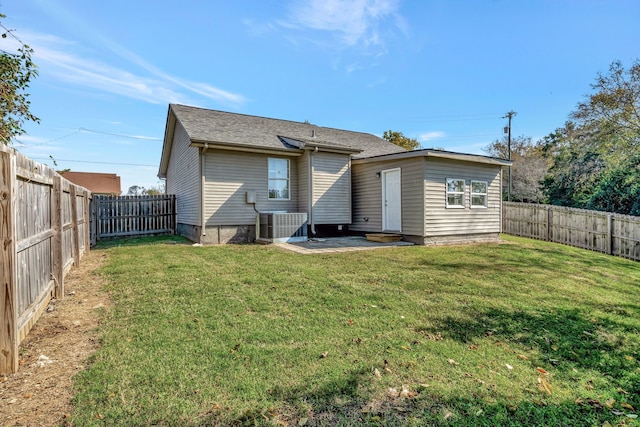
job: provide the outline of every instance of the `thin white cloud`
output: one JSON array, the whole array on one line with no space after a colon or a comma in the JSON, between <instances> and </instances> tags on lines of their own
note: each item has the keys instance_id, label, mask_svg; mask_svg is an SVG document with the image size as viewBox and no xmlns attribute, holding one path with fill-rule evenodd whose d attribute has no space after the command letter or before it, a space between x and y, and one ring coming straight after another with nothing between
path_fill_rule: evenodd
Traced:
<instances>
[{"instance_id":1,"label":"thin white cloud","mask_svg":"<svg viewBox=\"0 0 640 427\"><path fill-rule=\"evenodd\" d=\"M445 132L441 131L430 131L421 134L418 136L418 140L422 142L426 142L434 139L441 138L445 137L446 136Z\"/></svg>"},{"instance_id":2,"label":"thin white cloud","mask_svg":"<svg viewBox=\"0 0 640 427\"><path fill-rule=\"evenodd\" d=\"M226 105L238 106L246 101L242 95L226 91L205 83L188 81L165 73L133 53L105 39L100 40L110 51L135 66L142 68L147 73L136 73L109 64L102 60L90 59L83 51L87 49L74 42L52 35L26 31L21 31L21 36L34 49L33 60L38 65L41 76L48 75L70 84L90 88L155 104L186 102L195 95L210 99ZM15 50L15 43L8 39L3 39L0 48Z\"/></svg>"},{"instance_id":3,"label":"thin white cloud","mask_svg":"<svg viewBox=\"0 0 640 427\"><path fill-rule=\"evenodd\" d=\"M312 30L332 34L334 38L332 45L337 41L339 48L346 48L357 47L378 55L386 50L386 38L390 33L392 29L397 29L406 35L407 31L406 21L398 14L399 0L297 0L293 2L287 19L279 22L282 27L294 30ZM318 41L319 45L328 42Z\"/></svg>"}]
</instances>

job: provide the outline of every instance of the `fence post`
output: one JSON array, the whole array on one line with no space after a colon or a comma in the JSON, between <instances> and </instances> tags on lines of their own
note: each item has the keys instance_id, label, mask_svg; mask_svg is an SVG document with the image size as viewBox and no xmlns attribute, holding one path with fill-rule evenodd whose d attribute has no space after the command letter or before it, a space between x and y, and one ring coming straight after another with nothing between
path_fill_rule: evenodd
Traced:
<instances>
[{"instance_id":1,"label":"fence post","mask_svg":"<svg viewBox=\"0 0 640 427\"><path fill-rule=\"evenodd\" d=\"M547 232L546 241L551 241L551 231L552 217L552 213L551 206L547 206L547 213L546 220Z\"/></svg>"},{"instance_id":2,"label":"fence post","mask_svg":"<svg viewBox=\"0 0 640 427\"><path fill-rule=\"evenodd\" d=\"M84 253L89 253L91 244L90 243L90 237L91 233L90 230L91 224L89 210L89 204L90 192L85 189L83 193L83 208L84 230Z\"/></svg>"},{"instance_id":3,"label":"fence post","mask_svg":"<svg viewBox=\"0 0 640 427\"><path fill-rule=\"evenodd\" d=\"M92 194L91 199L89 205L89 210L90 232L90 245L93 246L97 243L97 210L96 205L98 202L98 197Z\"/></svg>"},{"instance_id":4,"label":"fence post","mask_svg":"<svg viewBox=\"0 0 640 427\"><path fill-rule=\"evenodd\" d=\"M70 187L71 207L72 234L73 250L73 263L75 267L79 266L80 261L79 238L78 212L77 197L77 192L76 187L73 183Z\"/></svg>"},{"instance_id":5,"label":"fence post","mask_svg":"<svg viewBox=\"0 0 640 427\"><path fill-rule=\"evenodd\" d=\"M607 216L607 243L608 241L607 249L607 253L610 255L614 254L613 253L613 216L610 212Z\"/></svg>"},{"instance_id":6,"label":"fence post","mask_svg":"<svg viewBox=\"0 0 640 427\"><path fill-rule=\"evenodd\" d=\"M176 195L172 195L171 199L172 215L171 219L172 229L172 234L176 234L177 232L177 197Z\"/></svg>"},{"instance_id":7,"label":"fence post","mask_svg":"<svg viewBox=\"0 0 640 427\"><path fill-rule=\"evenodd\" d=\"M16 162L15 155L0 148L0 282L1 286L0 293L0 321L3 325L0 329L0 373L14 373L18 371L18 342L17 307L16 302L17 292L16 249L15 198Z\"/></svg>"},{"instance_id":8,"label":"fence post","mask_svg":"<svg viewBox=\"0 0 640 427\"><path fill-rule=\"evenodd\" d=\"M64 296L64 276L63 271L64 267L63 248L62 242L63 238L63 223L62 200L63 191L62 184L62 179L60 175L56 174L53 178L53 182L52 205L51 209L52 217L52 226L54 233L52 244L53 276L55 283L55 289L54 294L57 299L62 299Z\"/></svg>"}]
</instances>

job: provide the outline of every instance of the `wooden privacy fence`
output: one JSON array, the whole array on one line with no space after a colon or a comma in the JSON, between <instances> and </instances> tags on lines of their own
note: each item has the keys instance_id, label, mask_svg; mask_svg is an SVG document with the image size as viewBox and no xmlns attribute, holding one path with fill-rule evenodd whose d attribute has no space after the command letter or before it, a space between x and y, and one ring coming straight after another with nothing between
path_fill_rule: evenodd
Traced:
<instances>
[{"instance_id":1,"label":"wooden privacy fence","mask_svg":"<svg viewBox=\"0 0 640 427\"><path fill-rule=\"evenodd\" d=\"M174 234L176 226L176 195L114 196L95 195L91 203L92 221L92 244L97 240L106 238L132 236L168 234Z\"/></svg>"},{"instance_id":2,"label":"wooden privacy fence","mask_svg":"<svg viewBox=\"0 0 640 427\"><path fill-rule=\"evenodd\" d=\"M503 202L503 232L508 234L556 242L640 261L640 217L596 211L556 206L508 202Z\"/></svg>"},{"instance_id":3,"label":"wooden privacy fence","mask_svg":"<svg viewBox=\"0 0 640 427\"><path fill-rule=\"evenodd\" d=\"M61 300L64 296L64 278L72 265L79 265L81 255L89 250L89 200L92 194L84 188L74 185L51 169L20 154L13 149L0 144L0 323L0 373L10 373L18 371L18 347L47 306L52 295Z\"/></svg>"}]
</instances>

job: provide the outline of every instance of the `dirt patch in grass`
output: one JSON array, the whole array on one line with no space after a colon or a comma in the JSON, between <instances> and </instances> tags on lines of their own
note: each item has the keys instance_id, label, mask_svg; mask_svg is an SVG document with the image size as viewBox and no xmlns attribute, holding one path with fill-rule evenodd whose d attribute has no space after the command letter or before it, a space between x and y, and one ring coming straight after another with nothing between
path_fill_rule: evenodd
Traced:
<instances>
[{"instance_id":1,"label":"dirt patch in grass","mask_svg":"<svg viewBox=\"0 0 640 427\"><path fill-rule=\"evenodd\" d=\"M101 251L91 251L83 256L79 267L72 269L65 280L65 289L66 297L62 300L52 300L48 310L44 313L20 347L20 367L18 373L6 376L0 376L0 424L7 426L46 426L65 425L71 411L71 401L74 395L73 388L73 376L86 367L88 358L96 349L98 345L96 333L100 312L111 304L107 294L102 291L102 278L94 272L105 262L106 254Z\"/></svg>"}]
</instances>

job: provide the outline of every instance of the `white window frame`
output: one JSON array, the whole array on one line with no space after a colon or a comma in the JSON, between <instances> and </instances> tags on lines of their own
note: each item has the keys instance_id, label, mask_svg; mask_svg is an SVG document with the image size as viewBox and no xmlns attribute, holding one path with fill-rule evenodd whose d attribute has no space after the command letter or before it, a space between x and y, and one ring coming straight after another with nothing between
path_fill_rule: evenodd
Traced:
<instances>
[{"instance_id":1,"label":"white window frame","mask_svg":"<svg viewBox=\"0 0 640 427\"><path fill-rule=\"evenodd\" d=\"M290 176L291 172L289 159L273 157L269 157L267 161L267 195L269 201L287 201L291 200L291 187ZM270 160L282 160L286 161L287 169L287 178L271 178L269 173L270 169ZM276 181L280 182L285 181L287 190L288 196L287 198L281 197L271 197L271 181Z\"/></svg>"},{"instance_id":2,"label":"white window frame","mask_svg":"<svg viewBox=\"0 0 640 427\"><path fill-rule=\"evenodd\" d=\"M466 201L465 193L466 187L466 183L464 179L456 178L447 178L445 184L445 198L446 208L460 209L464 209L466 205L465 201ZM449 183L455 181L462 182L463 191L449 191ZM461 200L461 204L449 204L449 195L460 195L462 196Z\"/></svg>"},{"instance_id":3,"label":"white window frame","mask_svg":"<svg viewBox=\"0 0 640 427\"><path fill-rule=\"evenodd\" d=\"M470 207L473 209L484 208L488 208L488 181L472 180L470 184ZM473 185L474 187L474 183L484 184L485 192L481 193L474 192ZM473 201L474 196L484 196L484 202L482 205L474 204L474 199Z\"/></svg>"}]
</instances>

